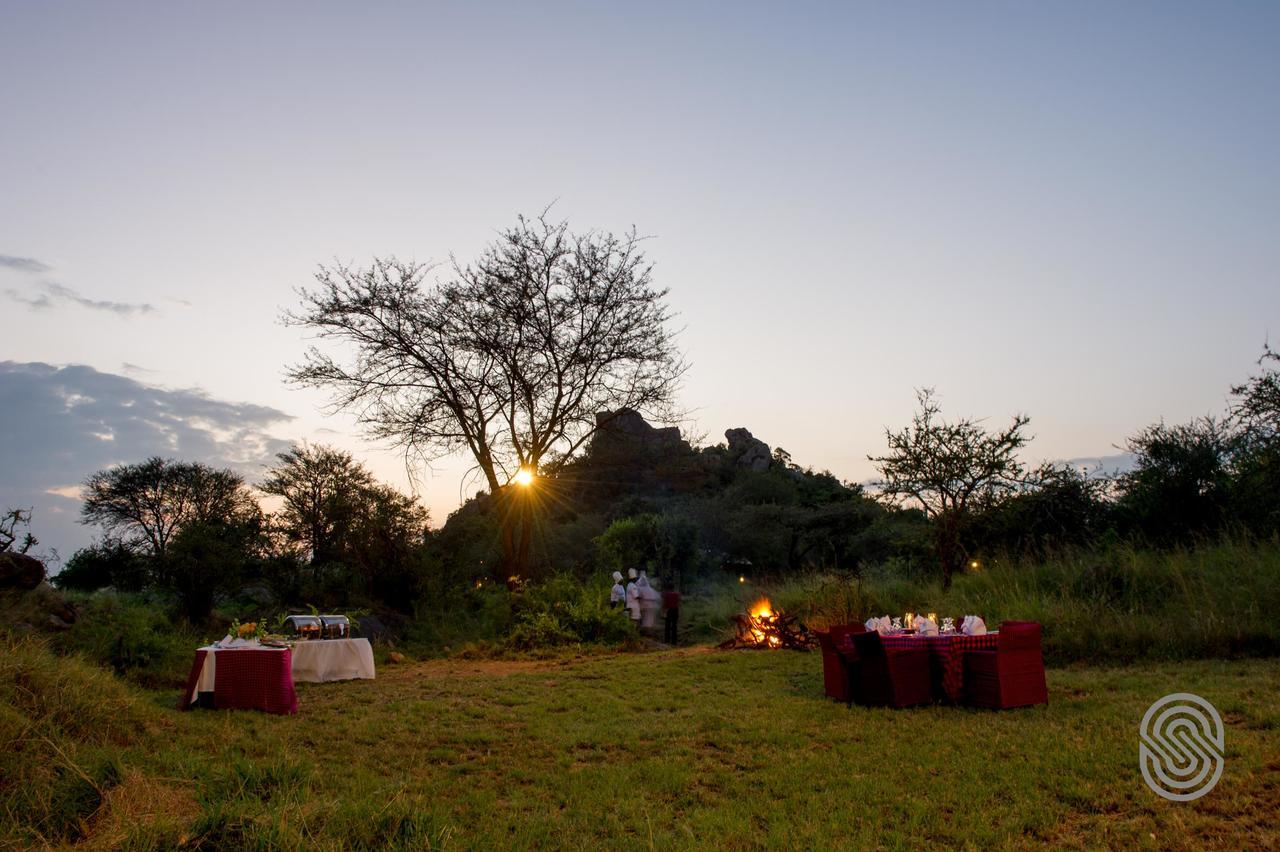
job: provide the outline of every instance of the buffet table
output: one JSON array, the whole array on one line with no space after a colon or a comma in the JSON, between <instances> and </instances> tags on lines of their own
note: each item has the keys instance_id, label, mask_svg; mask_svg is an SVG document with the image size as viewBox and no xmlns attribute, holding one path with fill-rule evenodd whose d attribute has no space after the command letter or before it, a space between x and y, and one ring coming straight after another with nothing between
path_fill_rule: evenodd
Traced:
<instances>
[{"instance_id":1,"label":"buffet table","mask_svg":"<svg viewBox=\"0 0 1280 852\"><path fill-rule=\"evenodd\" d=\"M295 682L315 683L355 679L375 679L375 668L373 654L369 640L364 638L299 641L293 645L292 674Z\"/></svg>"}]
</instances>

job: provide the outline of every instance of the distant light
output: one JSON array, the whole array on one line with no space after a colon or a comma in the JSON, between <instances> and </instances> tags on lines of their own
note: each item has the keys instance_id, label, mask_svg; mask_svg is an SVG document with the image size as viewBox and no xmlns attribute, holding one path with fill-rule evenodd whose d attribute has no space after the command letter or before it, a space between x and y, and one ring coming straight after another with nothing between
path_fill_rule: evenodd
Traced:
<instances>
[{"instance_id":1,"label":"distant light","mask_svg":"<svg viewBox=\"0 0 1280 852\"><path fill-rule=\"evenodd\" d=\"M739 579L740 584L746 582L745 577L746 576L740 576Z\"/></svg>"},{"instance_id":2,"label":"distant light","mask_svg":"<svg viewBox=\"0 0 1280 852\"><path fill-rule=\"evenodd\" d=\"M535 477L532 471L526 468L521 468L514 477L514 481L520 486L527 487L533 483Z\"/></svg>"}]
</instances>

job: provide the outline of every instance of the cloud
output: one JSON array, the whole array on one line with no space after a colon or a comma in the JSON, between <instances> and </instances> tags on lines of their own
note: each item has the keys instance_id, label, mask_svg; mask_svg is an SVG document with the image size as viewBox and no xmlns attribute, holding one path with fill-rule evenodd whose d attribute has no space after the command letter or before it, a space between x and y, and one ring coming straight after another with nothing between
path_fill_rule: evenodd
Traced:
<instances>
[{"instance_id":1,"label":"cloud","mask_svg":"<svg viewBox=\"0 0 1280 852\"><path fill-rule=\"evenodd\" d=\"M157 309L149 303L131 303L91 299L82 295L70 287L50 281L40 283L40 294L33 296L27 296L14 289L7 289L6 293L10 299L27 305L36 310L50 309L60 304L73 304L89 309L114 313L120 316L154 313Z\"/></svg>"},{"instance_id":2,"label":"cloud","mask_svg":"<svg viewBox=\"0 0 1280 852\"><path fill-rule=\"evenodd\" d=\"M41 261L31 258L22 257L0 254L0 268L6 268L16 270L21 272L38 273L43 273L51 271L51 267Z\"/></svg>"},{"instance_id":3,"label":"cloud","mask_svg":"<svg viewBox=\"0 0 1280 852\"><path fill-rule=\"evenodd\" d=\"M1124 474L1136 468L1138 459L1135 453L1122 452L1117 454L1098 456L1079 457L1066 460L1065 464L1069 465L1091 476L1112 476Z\"/></svg>"},{"instance_id":4,"label":"cloud","mask_svg":"<svg viewBox=\"0 0 1280 852\"><path fill-rule=\"evenodd\" d=\"M47 310L62 304L72 304L92 310L104 311L123 316L152 313L157 310L151 303L135 303L90 299L72 288L51 280L42 280L35 294L30 294L11 288L5 290L5 294L12 300L26 305L34 310ZM0 255L0 268L7 268L20 272L37 274L53 271L51 266L33 258Z\"/></svg>"},{"instance_id":5,"label":"cloud","mask_svg":"<svg viewBox=\"0 0 1280 852\"><path fill-rule=\"evenodd\" d=\"M55 546L64 556L90 540L93 531L78 525L78 485L91 473L118 463L137 462L155 454L234 469L252 483L276 454L287 450L292 442L273 436L271 429L293 418L274 407L218 400L197 389L167 389L80 365L56 366L43 363L0 362L0 487L0 499L6 505L35 507L33 530L44 546Z\"/></svg>"}]
</instances>

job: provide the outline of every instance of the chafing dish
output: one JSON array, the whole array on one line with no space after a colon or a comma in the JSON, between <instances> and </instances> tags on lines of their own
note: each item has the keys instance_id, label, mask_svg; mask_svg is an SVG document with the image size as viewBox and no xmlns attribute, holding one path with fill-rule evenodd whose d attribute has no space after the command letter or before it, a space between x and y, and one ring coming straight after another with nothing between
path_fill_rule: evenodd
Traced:
<instances>
[{"instance_id":1,"label":"chafing dish","mask_svg":"<svg viewBox=\"0 0 1280 852\"><path fill-rule=\"evenodd\" d=\"M284 621L284 625L290 637L296 639L318 639L322 637L323 627L321 617L313 615L290 615Z\"/></svg>"},{"instance_id":2,"label":"chafing dish","mask_svg":"<svg viewBox=\"0 0 1280 852\"><path fill-rule=\"evenodd\" d=\"M345 639L350 637L350 621L345 615L320 615L322 639Z\"/></svg>"}]
</instances>

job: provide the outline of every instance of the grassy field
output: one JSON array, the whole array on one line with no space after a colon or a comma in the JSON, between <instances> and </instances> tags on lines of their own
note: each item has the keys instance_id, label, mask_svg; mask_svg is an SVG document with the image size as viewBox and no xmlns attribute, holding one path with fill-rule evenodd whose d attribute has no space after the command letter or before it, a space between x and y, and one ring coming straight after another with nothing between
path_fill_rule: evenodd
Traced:
<instances>
[{"instance_id":1,"label":"grassy field","mask_svg":"<svg viewBox=\"0 0 1280 852\"><path fill-rule=\"evenodd\" d=\"M299 686L301 711L293 718L210 711L175 713L172 692L148 692L25 643L11 648L0 684L16 747L1 759L6 845L27 848L79 840L90 848L165 849L604 846L609 847L903 847L924 843L962 846L1095 845L1273 847L1280 844L1280 707L1280 661L1195 662L1050 671L1050 706L998 713L939 707L906 711L850 709L822 698L819 654L686 650L535 662L439 661L382 667L377 681ZM1213 701L1227 719L1227 768L1217 788L1200 801L1174 805L1146 789L1137 770L1137 725L1149 703L1171 691L1193 691Z\"/></svg>"}]
</instances>

